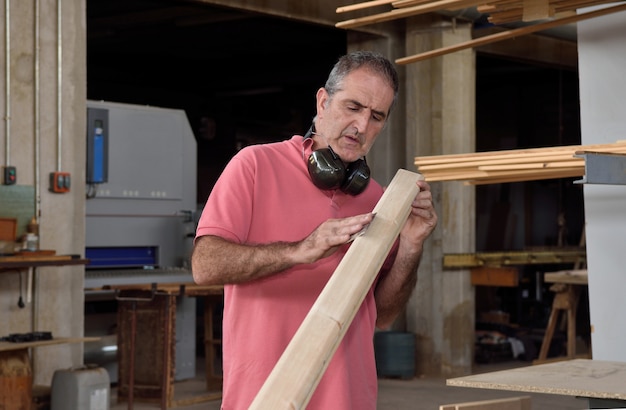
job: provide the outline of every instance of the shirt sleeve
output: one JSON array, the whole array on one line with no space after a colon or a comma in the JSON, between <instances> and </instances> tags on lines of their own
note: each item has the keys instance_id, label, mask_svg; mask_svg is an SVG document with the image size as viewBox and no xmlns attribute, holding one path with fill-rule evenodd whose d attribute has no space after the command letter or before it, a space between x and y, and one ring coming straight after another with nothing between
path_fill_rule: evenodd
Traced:
<instances>
[{"instance_id":1,"label":"shirt sleeve","mask_svg":"<svg viewBox=\"0 0 626 410\"><path fill-rule=\"evenodd\" d=\"M253 206L253 189L256 172L253 162L248 154L248 150L244 149L237 154L227 165L213 188L200 217L196 233L196 238L207 235L214 235L239 243L245 242L250 225Z\"/></svg>"}]
</instances>

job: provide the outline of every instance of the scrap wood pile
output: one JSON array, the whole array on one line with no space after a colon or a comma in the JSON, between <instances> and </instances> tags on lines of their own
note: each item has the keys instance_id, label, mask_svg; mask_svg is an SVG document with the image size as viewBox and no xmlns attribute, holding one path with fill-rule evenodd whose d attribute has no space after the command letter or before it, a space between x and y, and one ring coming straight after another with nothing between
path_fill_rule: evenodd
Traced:
<instances>
[{"instance_id":1,"label":"scrap wood pile","mask_svg":"<svg viewBox=\"0 0 626 410\"><path fill-rule=\"evenodd\" d=\"M396 64L407 64L469 48L477 47L491 43L521 36L555 27L626 10L626 2L611 0L372 0L339 7L335 10L337 14L368 10L384 7L385 11L361 17L352 18L336 23L336 27L348 29L434 12L453 12L474 7L480 12L488 15L488 20L495 25L518 22L533 22L533 24L518 28L476 38L472 40L407 57L396 59ZM578 9L610 3L616 3L609 7L578 13Z\"/></svg>"},{"instance_id":2,"label":"scrap wood pile","mask_svg":"<svg viewBox=\"0 0 626 410\"><path fill-rule=\"evenodd\" d=\"M583 176L585 172L585 159L574 155L592 152L597 153L626 154L626 140L610 144L580 145L496 151L474 153L415 157L415 163L417 170L428 182L443 181L464 181L468 184L474 185L525 181Z\"/></svg>"}]
</instances>

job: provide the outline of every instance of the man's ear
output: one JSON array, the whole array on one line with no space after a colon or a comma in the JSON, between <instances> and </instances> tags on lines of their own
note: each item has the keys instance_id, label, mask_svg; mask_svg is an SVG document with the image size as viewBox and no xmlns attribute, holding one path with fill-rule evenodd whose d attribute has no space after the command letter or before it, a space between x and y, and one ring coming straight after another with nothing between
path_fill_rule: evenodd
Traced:
<instances>
[{"instance_id":1,"label":"man's ear","mask_svg":"<svg viewBox=\"0 0 626 410\"><path fill-rule=\"evenodd\" d=\"M321 87L322 88L319 88L316 94L316 106L318 117L322 116L323 112L327 107L329 99L329 95L325 88Z\"/></svg>"}]
</instances>

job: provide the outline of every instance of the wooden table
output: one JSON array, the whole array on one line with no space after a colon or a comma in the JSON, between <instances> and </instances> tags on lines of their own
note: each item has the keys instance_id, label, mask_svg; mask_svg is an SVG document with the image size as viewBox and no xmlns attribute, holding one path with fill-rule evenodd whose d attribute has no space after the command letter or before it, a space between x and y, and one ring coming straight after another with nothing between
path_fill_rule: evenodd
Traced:
<instances>
[{"instance_id":1,"label":"wooden table","mask_svg":"<svg viewBox=\"0 0 626 410\"><path fill-rule=\"evenodd\" d=\"M223 301L223 286L202 286L192 283L160 284L112 285L104 288L116 291L118 302L118 355L119 361L118 400L127 401L131 409L134 401L160 402L162 409L221 399L222 376L215 373L215 359L221 340L213 336L213 317L216 304ZM204 337L206 357L206 392L189 399L174 400L175 342L176 297L182 295L204 298Z\"/></svg>"},{"instance_id":2,"label":"wooden table","mask_svg":"<svg viewBox=\"0 0 626 410\"><path fill-rule=\"evenodd\" d=\"M570 360L486 373L449 379L447 381L448 386L466 387L501 390L576 396L587 398L590 404L590 408L621 408L626 407L626 362L603 361L586 359ZM609 405L614 407L600 407Z\"/></svg>"}]
</instances>

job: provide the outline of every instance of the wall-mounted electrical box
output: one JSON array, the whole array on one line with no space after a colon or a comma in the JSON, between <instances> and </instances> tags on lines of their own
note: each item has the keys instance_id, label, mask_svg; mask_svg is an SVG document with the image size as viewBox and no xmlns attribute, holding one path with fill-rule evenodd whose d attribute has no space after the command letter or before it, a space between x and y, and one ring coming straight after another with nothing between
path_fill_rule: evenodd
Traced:
<instances>
[{"instance_id":1,"label":"wall-mounted electrical box","mask_svg":"<svg viewBox=\"0 0 626 410\"><path fill-rule=\"evenodd\" d=\"M89 184L99 184L107 182L108 178L108 147L109 113L107 109L95 108L87 108L87 159L86 182Z\"/></svg>"},{"instance_id":2,"label":"wall-mounted electrical box","mask_svg":"<svg viewBox=\"0 0 626 410\"><path fill-rule=\"evenodd\" d=\"M16 168L13 166L7 166L3 167L3 173L4 175L3 180L3 184L6 185L12 185L16 184L17 176Z\"/></svg>"},{"instance_id":3,"label":"wall-mounted electrical box","mask_svg":"<svg viewBox=\"0 0 626 410\"><path fill-rule=\"evenodd\" d=\"M51 172L49 175L50 180L50 184L49 191L56 193L65 193L70 191L71 182L71 178L69 172L62 172L58 171L56 172Z\"/></svg>"}]
</instances>

